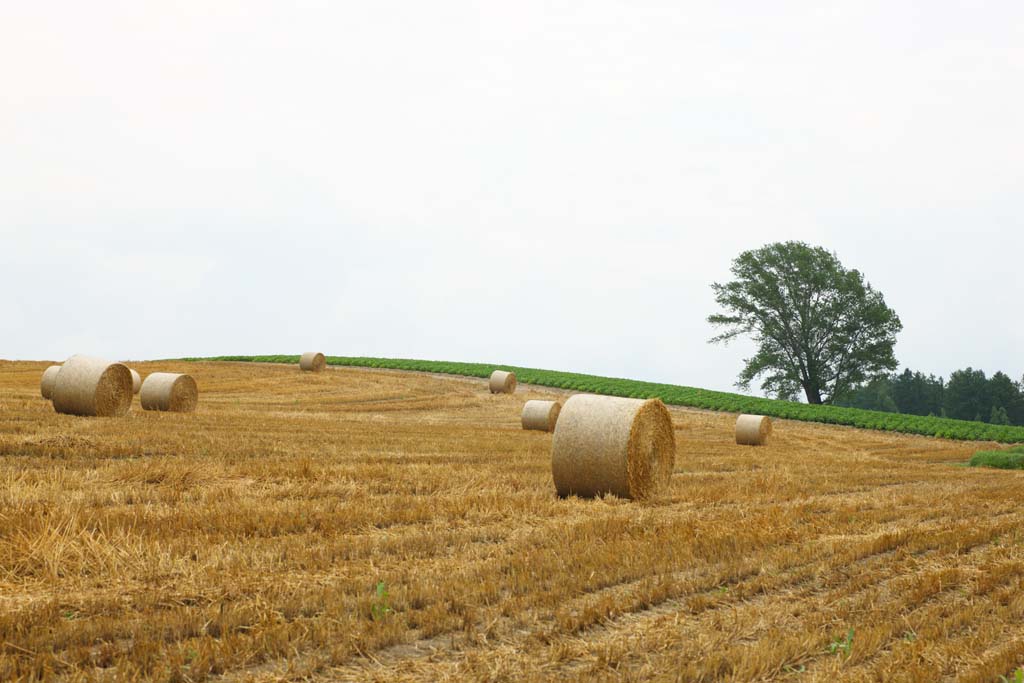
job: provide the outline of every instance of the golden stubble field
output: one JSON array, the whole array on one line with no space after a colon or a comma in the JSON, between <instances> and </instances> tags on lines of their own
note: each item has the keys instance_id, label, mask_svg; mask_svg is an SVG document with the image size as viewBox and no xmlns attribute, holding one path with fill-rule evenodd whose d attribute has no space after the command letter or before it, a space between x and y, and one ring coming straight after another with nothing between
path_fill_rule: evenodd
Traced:
<instances>
[{"instance_id":1,"label":"golden stubble field","mask_svg":"<svg viewBox=\"0 0 1024 683\"><path fill-rule=\"evenodd\" d=\"M143 413L137 403L124 420L58 416L37 392L44 363L0 362L0 680L320 681L579 680L993 681L1024 661L1024 538L1020 473L955 468L979 446L777 420L774 442L764 449L733 445L733 415L672 409L678 450L675 472L667 497L654 503L556 498L550 472L550 434L520 430L520 409L525 400L561 394L524 386L513 396L489 395L486 381L384 371L334 368L315 376L287 366L220 363L138 363L139 371L189 371L201 386L200 410L194 415Z\"/></svg>"}]
</instances>

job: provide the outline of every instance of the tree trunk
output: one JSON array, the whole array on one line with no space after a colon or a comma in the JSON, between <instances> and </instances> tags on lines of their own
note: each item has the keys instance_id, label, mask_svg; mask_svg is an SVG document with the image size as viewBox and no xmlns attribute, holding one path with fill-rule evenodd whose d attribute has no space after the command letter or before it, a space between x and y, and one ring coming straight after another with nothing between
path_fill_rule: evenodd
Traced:
<instances>
[{"instance_id":1,"label":"tree trunk","mask_svg":"<svg viewBox=\"0 0 1024 683\"><path fill-rule=\"evenodd\" d=\"M806 398L809 404L819 405L822 404L821 393L818 387L804 386Z\"/></svg>"}]
</instances>

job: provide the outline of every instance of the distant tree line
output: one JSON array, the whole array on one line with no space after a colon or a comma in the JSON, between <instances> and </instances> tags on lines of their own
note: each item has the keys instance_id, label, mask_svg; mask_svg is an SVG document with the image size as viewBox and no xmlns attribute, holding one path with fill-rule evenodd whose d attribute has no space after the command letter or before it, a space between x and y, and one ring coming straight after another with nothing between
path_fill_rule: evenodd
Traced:
<instances>
[{"instance_id":1,"label":"distant tree line","mask_svg":"<svg viewBox=\"0 0 1024 683\"><path fill-rule=\"evenodd\" d=\"M1001 371L987 378L985 372L968 367L952 373L948 380L908 369L904 373L879 376L836 398L834 405L925 416L930 415L1004 425L1024 425L1024 387Z\"/></svg>"}]
</instances>

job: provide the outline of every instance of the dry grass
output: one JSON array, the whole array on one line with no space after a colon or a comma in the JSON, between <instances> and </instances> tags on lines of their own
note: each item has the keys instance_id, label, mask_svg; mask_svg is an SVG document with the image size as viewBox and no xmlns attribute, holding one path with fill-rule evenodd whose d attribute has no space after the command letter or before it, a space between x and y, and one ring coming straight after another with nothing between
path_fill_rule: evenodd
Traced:
<instances>
[{"instance_id":1,"label":"dry grass","mask_svg":"<svg viewBox=\"0 0 1024 683\"><path fill-rule=\"evenodd\" d=\"M557 398L559 392L522 387L514 396L489 394L487 382L348 368L310 375L288 365L140 363L139 370L191 373L204 396L195 415L142 412L136 402L126 419L90 419L59 415L37 394L44 363L0 362L0 680L375 680L446 681L616 680L991 681L1024 661L1024 518L1018 501L1024 473L955 468L979 446L777 420L772 444L755 450L734 445L734 415L672 410L677 442L676 472L666 499L653 503L556 498L550 472L550 434L520 429L521 405L530 398ZM852 647L828 649L853 628ZM374 588L383 581L389 597L378 600Z\"/></svg>"}]
</instances>

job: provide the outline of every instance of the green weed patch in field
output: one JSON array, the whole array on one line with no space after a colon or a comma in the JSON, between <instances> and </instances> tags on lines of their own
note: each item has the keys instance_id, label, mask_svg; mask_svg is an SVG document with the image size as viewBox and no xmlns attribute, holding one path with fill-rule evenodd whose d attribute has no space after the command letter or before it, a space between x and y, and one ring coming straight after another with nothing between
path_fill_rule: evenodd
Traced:
<instances>
[{"instance_id":1,"label":"green weed patch in field","mask_svg":"<svg viewBox=\"0 0 1024 683\"><path fill-rule=\"evenodd\" d=\"M968 464L972 467L986 467L1002 469L1012 469L1019 470L1024 469L1024 446L1020 446L1009 449L993 451L981 451L973 455Z\"/></svg>"},{"instance_id":2,"label":"green weed patch in field","mask_svg":"<svg viewBox=\"0 0 1024 683\"><path fill-rule=\"evenodd\" d=\"M788 419L969 441L991 441L1003 443L1024 443L1024 427L994 424L937 417L900 414L824 405L812 405L674 385L496 364L470 363L360 357L341 357L327 356L327 365L379 368L440 373L486 378L496 369L514 371L519 382L582 392L636 398L659 398L667 404L725 412L756 414ZM263 356L229 356L182 359L189 361L230 361L298 363L299 355L267 355Z\"/></svg>"}]
</instances>

